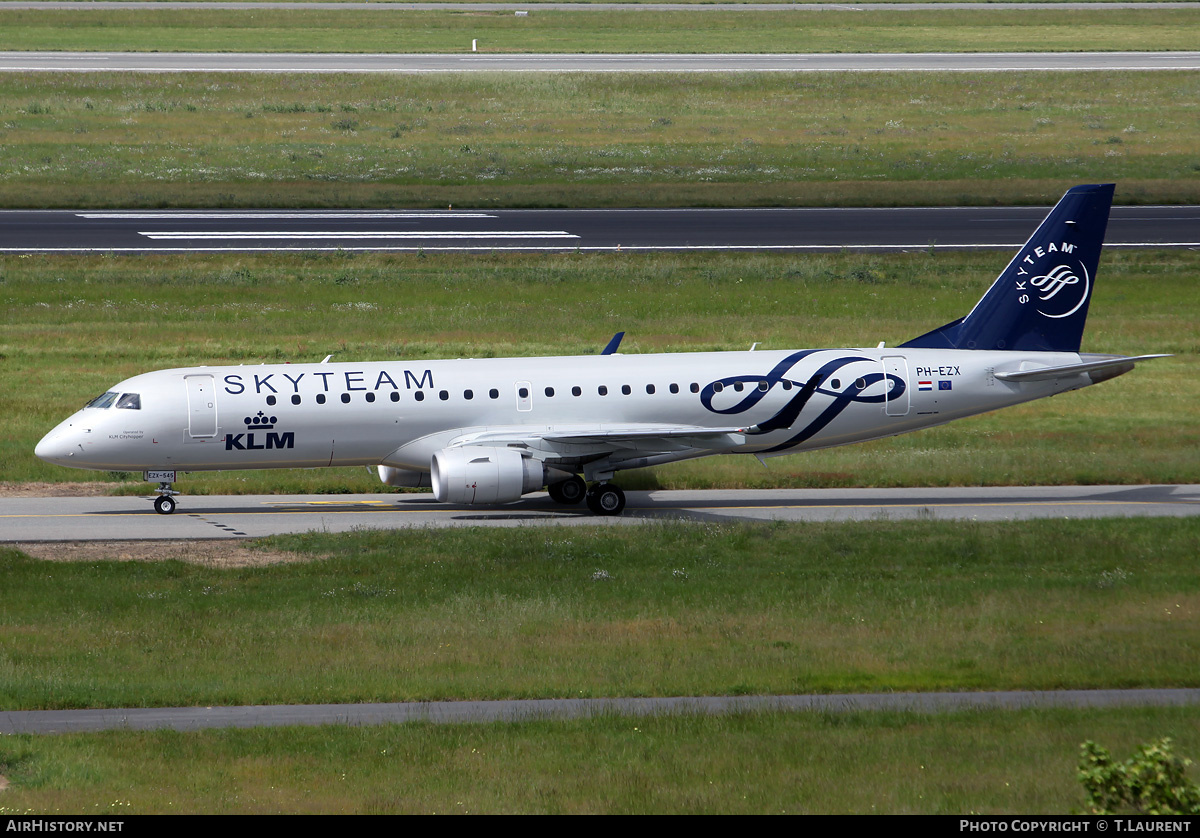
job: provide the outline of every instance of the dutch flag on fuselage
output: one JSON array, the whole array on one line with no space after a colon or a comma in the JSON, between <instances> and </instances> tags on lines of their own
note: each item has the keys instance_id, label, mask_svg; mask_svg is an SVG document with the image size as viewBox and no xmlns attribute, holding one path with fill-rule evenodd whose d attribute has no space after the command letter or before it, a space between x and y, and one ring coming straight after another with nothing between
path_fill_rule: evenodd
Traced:
<instances>
[{"instance_id":1,"label":"dutch flag on fuselage","mask_svg":"<svg viewBox=\"0 0 1200 838\"><path fill-rule=\"evenodd\" d=\"M908 342L903 347L924 348L1078 352L1114 192L1115 184L1078 186L1068 190L970 313L966 316Z\"/></svg>"}]
</instances>

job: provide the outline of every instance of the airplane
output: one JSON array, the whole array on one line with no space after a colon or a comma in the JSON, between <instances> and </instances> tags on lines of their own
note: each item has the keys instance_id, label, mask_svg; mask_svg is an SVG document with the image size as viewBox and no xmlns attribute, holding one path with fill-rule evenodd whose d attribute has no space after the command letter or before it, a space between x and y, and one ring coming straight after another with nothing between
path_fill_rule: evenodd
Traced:
<instances>
[{"instance_id":1,"label":"airplane","mask_svg":"<svg viewBox=\"0 0 1200 838\"><path fill-rule=\"evenodd\" d=\"M384 485L431 488L440 502L473 505L507 504L544 489L561 505L584 503L596 515L618 515L627 502L612 477L620 471L721 454L747 453L764 458L888 437L1093 385L1131 371L1137 362L1159 357L1079 353L1115 185L1071 187L967 315L893 348L847 348L622 355L619 332L599 355L457 360L208 366L153 371L120 382L46 434L34 452L45 461L75 468L142 472L145 480L159 483L154 508L161 515L174 512L177 473L211 470L375 466Z\"/></svg>"}]
</instances>

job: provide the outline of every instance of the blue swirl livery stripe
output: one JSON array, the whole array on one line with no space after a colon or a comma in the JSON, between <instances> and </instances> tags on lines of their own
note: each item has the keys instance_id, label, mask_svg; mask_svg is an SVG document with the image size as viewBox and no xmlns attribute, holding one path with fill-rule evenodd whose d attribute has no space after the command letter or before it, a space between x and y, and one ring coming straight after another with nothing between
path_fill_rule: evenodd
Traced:
<instances>
[{"instance_id":1,"label":"blue swirl livery stripe","mask_svg":"<svg viewBox=\"0 0 1200 838\"><path fill-rule=\"evenodd\" d=\"M766 374L752 374L727 377L713 382L705 386L700 395L702 405L712 412L725 415L742 413L756 406L766 394L778 384L785 380L785 374L799 361L821 350L802 350L787 356ZM713 407L712 400L715 393L739 383L754 385L742 400L731 407L722 409ZM768 390L758 390L758 383L764 380L768 382ZM792 384L799 384L792 380Z\"/></svg>"},{"instance_id":2,"label":"blue swirl livery stripe","mask_svg":"<svg viewBox=\"0 0 1200 838\"><path fill-rule=\"evenodd\" d=\"M760 435L794 427L799 415L816 392L831 397L832 401L820 414L785 441L767 449L765 453L786 450L806 441L821 431L853 403L882 404L890 398L899 398L905 391L907 384L902 378L879 371L857 376L864 386L847 388L840 391L828 389L819 386L841 369L853 363L879 363L876 359L859 356L843 356L826 362L809 379L806 385L785 376L801 360L823 350L805 350L790 354L767 373L729 376L707 384L700 393L702 405L712 412L725 415L738 414L751 410L777 385L785 381L800 388L798 393L780 410L747 432L747 436ZM728 408L715 408L711 402L715 394L738 383L754 385L741 400ZM888 378L894 383L890 389L874 395L864 394L871 386ZM769 386L765 389L759 389L764 380Z\"/></svg>"}]
</instances>

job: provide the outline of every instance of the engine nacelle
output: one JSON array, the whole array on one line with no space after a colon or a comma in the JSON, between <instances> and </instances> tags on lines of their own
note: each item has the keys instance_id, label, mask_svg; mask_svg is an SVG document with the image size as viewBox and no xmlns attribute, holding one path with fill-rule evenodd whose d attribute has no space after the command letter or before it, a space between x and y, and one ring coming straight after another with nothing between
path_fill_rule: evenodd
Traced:
<instances>
[{"instance_id":1,"label":"engine nacelle","mask_svg":"<svg viewBox=\"0 0 1200 838\"><path fill-rule=\"evenodd\" d=\"M431 469L432 485L436 499L441 502L469 504L485 504L508 503L518 500L523 494L540 490L545 484L543 464L539 461L524 457L514 449L467 446L462 448L442 449L433 455Z\"/></svg>"},{"instance_id":2,"label":"engine nacelle","mask_svg":"<svg viewBox=\"0 0 1200 838\"><path fill-rule=\"evenodd\" d=\"M377 471L380 479L385 485L402 488L423 488L431 486L431 475L427 472L423 472L387 466L379 464Z\"/></svg>"}]
</instances>

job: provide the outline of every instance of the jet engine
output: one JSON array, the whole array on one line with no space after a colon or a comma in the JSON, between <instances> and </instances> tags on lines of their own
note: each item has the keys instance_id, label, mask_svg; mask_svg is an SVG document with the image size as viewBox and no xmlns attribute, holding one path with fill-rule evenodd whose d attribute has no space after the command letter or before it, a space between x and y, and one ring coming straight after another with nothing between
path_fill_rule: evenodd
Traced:
<instances>
[{"instance_id":1,"label":"jet engine","mask_svg":"<svg viewBox=\"0 0 1200 838\"><path fill-rule=\"evenodd\" d=\"M432 484L435 497L440 502L475 504L509 503L517 500L524 494L540 490L545 483L545 471L540 461L524 457L513 449L466 446L468 447L443 449L433 455L431 468Z\"/></svg>"},{"instance_id":2,"label":"jet engine","mask_svg":"<svg viewBox=\"0 0 1200 838\"><path fill-rule=\"evenodd\" d=\"M380 479L385 485L402 488L425 488L431 486L430 473L386 466L378 465L377 470Z\"/></svg>"}]
</instances>

